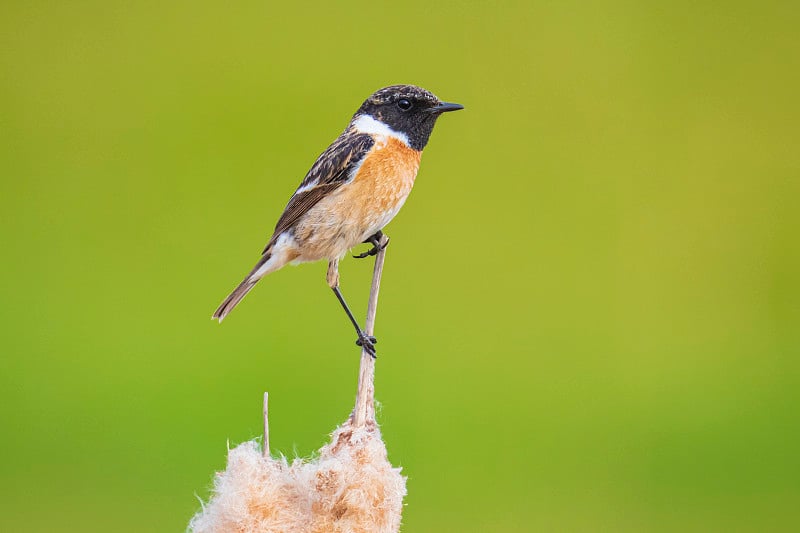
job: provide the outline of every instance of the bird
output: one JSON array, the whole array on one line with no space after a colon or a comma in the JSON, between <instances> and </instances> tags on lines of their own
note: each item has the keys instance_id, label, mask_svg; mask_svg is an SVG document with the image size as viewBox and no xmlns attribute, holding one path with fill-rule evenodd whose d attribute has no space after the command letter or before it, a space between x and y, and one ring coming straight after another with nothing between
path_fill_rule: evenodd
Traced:
<instances>
[{"instance_id":1,"label":"bird","mask_svg":"<svg viewBox=\"0 0 800 533\"><path fill-rule=\"evenodd\" d=\"M436 121L442 114L463 109L462 105L442 101L431 92L416 85L394 85L378 89L362 103L344 130L316 160L288 202L256 264L244 279L219 306L211 317L221 322L263 277L287 265L328 260L326 279L354 327L358 337L355 343L364 348L372 357L376 357L376 337L365 334L345 301L339 286L339 261L354 247L362 243L373 245L368 251L352 257L363 258L376 254L388 244L388 236L384 237L382 230L397 214L410 194L419 168L421 155L428 142Z\"/></svg>"}]
</instances>

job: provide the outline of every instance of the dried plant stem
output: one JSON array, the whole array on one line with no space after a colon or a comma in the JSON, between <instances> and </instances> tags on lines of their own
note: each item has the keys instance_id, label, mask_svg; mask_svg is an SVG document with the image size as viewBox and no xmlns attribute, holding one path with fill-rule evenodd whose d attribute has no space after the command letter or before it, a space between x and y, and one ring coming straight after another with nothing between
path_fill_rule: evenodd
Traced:
<instances>
[{"instance_id":1,"label":"dried plant stem","mask_svg":"<svg viewBox=\"0 0 800 533\"><path fill-rule=\"evenodd\" d=\"M351 416L352 424L356 428L375 424L374 393L374 376L375 360L366 350L362 349L360 364L357 395L354 410ZM382 249L377 253L374 266L373 277L369 297L365 326L364 330L367 335L373 335L376 315L379 291L385 256L385 247L388 242L388 237L384 235L380 242Z\"/></svg>"},{"instance_id":2,"label":"dried plant stem","mask_svg":"<svg viewBox=\"0 0 800 533\"><path fill-rule=\"evenodd\" d=\"M308 460L296 459L290 462L283 456L273 459L270 454L268 412L268 392L263 398L264 441L260 451L256 440L249 441L229 450L226 470L215 475L213 497L191 520L189 530L193 533L262 533L266 531L376 533L395 533L399 531L407 480L388 460L386 448L375 420L374 397L374 359L362 349L356 403L349 419L332 433L330 442L323 446L315 458ZM366 334L373 335L379 288L385 253L381 250L376 257L365 326ZM382 237L381 246L385 246L389 239Z\"/></svg>"},{"instance_id":3,"label":"dried plant stem","mask_svg":"<svg viewBox=\"0 0 800 533\"><path fill-rule=\"evenodd\" d=\"M264 445L262 448L265 457L269 457L269 393L265 391L264 396Z\"/></svg>"}]
</instances>

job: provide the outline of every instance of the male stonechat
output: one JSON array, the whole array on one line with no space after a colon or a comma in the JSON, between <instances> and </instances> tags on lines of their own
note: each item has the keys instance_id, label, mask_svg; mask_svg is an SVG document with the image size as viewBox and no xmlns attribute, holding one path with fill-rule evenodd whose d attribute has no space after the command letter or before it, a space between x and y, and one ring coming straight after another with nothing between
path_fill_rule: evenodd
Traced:
<instances>
[{"instance_id":1,"label":"male stonechat","mask_svg":"<svg viewBox=\"0 0 800 533\"><path fill-rule=\"evenodd\" d=\"M358 337L356 343L374 357L376 339L365 334L347 305L339 288L338 263L349 250L360 243L373 244L370 250L354 257L361 258L377 254L384 241L382 230L396 215L408 197L418 171L422 152L428 141L436 121L442 113L463 109L462 105L441 101L429 91L413 85L395 85L378 90L361 105L342 134L319 156L289 201L255 267L222 303L212 316L221 322L262 277L287 265L328 259L327 280L356 330Z\"/></svg>"}]
</instances>

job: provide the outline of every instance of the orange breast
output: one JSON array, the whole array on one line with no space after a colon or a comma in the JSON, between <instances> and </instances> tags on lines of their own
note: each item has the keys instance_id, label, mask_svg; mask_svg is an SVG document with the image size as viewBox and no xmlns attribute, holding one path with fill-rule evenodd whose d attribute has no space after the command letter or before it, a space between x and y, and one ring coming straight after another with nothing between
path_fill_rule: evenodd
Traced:
<instances>
[{"instance_id":1,"label":"orange breast","mask_svg":"<svg viewBox=\"0 0 800 533\"><path fill-rule=\"evenodd\" d=\"M362 165L352 184L351 198L358 204L367 205L370 209L378 211L391 211L398 207L397 202L401 204L409 194L419 168L421 152L410 148L400 141L390 137L386 142L378 145L374 148Z\"/></svg>"}]
</instances>

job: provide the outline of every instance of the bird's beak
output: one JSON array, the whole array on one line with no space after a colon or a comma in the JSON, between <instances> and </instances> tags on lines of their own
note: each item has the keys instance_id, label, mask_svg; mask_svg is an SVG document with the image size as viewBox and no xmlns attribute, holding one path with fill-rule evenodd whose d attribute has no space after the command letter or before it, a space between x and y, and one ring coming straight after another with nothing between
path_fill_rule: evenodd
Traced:
<instances>
[{"instance_id":1,"label":"bird's beak","mask_svg":"<svg viewBox=\"0 0 800 533\"><path fill-rule=\"evenodd\" d=\"M429 109L429 112L438 114L446 112L455 111L459 110L464 109L464 106L456 103L441 102L437 105Z\"/></svg>"}]
</instances>

